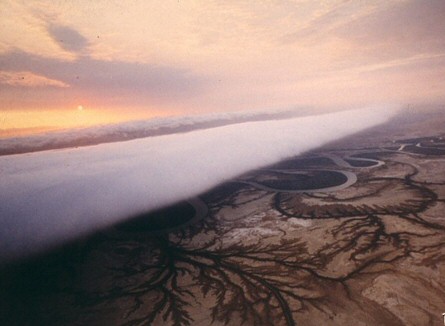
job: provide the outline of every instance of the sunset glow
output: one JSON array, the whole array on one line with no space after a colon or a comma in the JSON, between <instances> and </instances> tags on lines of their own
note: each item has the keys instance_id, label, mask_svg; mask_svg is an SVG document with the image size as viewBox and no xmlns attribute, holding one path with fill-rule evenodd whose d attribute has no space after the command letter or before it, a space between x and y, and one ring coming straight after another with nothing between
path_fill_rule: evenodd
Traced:
<instances>
[{"instance_id":1,"label":"sunset glow","mask_svg":"<svg viewBox=\"0 0 445 326\"><path fill-rule=\"evenodd\" d=\"M127 110L124 112L117 110L103 110L89 108L87 109L80 105L75 110L71 109L55 110L13 110L2 112L0 118L1 123L0 132L0 137L22 136L23 135L61 129L86 127L134 120L149 119L160 115L152 114L154 112L138 110Z\"/></svg>"},{"instance_id":2,"label":"sunset glow","mask_svg":"<svg viewBox=\"0 0 445 326\"><path fill-rule=\"evenodd\" d=\"M305 106L329 108L343 106L352 107L378 103L435 104L444 101L445 67L445 2L440 0L374 1L364 2L324 1L242 1L232 2L210 1L132 1L124 6L117 2L104 1L19 1L7 0L0 3L1 34L0 39L0 109L2 117L0 129L50 125L57 127L103 123L157 115L202 113L228 111L294 108ZM25 121L13 118L26 112L30 112ZM75 115L81 111L88 111L82 118ZM100 114L93 107L102 107Z\"/></svg>"}]
</instances>

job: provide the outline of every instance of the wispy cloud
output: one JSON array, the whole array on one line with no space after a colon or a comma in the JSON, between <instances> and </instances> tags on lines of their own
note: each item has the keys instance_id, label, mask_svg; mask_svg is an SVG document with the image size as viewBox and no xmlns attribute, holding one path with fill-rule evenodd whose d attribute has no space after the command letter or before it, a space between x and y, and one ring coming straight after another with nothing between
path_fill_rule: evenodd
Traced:
<instances>
[{"instance_id":1,"label":"wispy cloud","mask_svg":"<svg viewBox=\"0 0 445 326\"><path fill-rule=\"evenodd\" d=\"M332 32L360 20L384 10L390 5L387 1L360 2L354 1L332 1L321 6L318 10L314 10L310 16L301 24L295 26L295 29L284 34L280 39L282 43L294 43L299 42L310 43L331 41L332 37Z\"/></svg>"},{"instance_id":2,"label":"wispy cloud","mask_svg":"<svg viewBox=\"0 0 445 326\"><path fill-rule=\"evenodd\" d=\"M0 84L2 84L17 87L42 87L46 86L59 87L65 88L70 86L68 84L61 81L45 77L45 76L35 74L31 72L27 71L15 71L11 72L5 71L0 71Z\"/></svg>"},{"instance_id":3,"label":"wispy cloud","mask_svg":"<svg viewBox=\"0 0 445 326\"><path fill-rule=\"evenodd\" d=\"M21 52L0 53L0 68L5 76L14 76L23 71L28 71L35 76L44 76L48 80L53 80L51 84L47 82L47 86L55 86L58 80L58 86L65 85L71 85L71 91L59 94L66 99L79 97L79 93L101 100L104 104L113 105L113 104L130 105L141 103L147 103L165 100L179 99L184 97L188 98L204 87L205 77L199 77L184 69L173 67L148 64L126 62L97 60L87 56L81 56L74 60L68 61L37 56L29 53ZM35 93L35 100L41 108L49 99L40 93ZM8 82L8 86L19 86L19 83ZM54 101L54 94L50 96ZM34 96L31 92L28 96Z\"/></svg>"},{"instance_id":4,"label":"wispy cloud","mask_svg":"<svg viewBox=\"0 0 445 326\"><path fill-rule=\"evenodd\" d=\"M348 41L355 57L355 63L371 62L375 63L426 54L445 53L445 2L440 0L432 0L422 1L411 0L392 3L384 10L380 10L361 19L354 20L334 30L333 35ZM349 61L345 59L345 65Z\"/></svg>"}]
</instances>

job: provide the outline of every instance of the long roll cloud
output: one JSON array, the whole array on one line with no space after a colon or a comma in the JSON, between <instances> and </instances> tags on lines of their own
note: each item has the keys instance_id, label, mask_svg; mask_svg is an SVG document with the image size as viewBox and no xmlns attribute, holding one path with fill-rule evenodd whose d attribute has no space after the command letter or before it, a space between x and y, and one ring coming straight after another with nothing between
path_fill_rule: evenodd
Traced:
<instances>
[{"instance_id":1,"label":"long roll cloud","mask_svg":"<svg viewBox=\"0 0 445 326\"><path fill-rule=\"evenodd\" d=\"M184 133L145 138L78 148L72 148L0 157L0 263L5 262L39 252L80 236L86 235L135 215L149 211L201 193L216 185L249 170L274 163L285 158L302 153L326 143L387 121L396 111L388 107L375 108L279 120L249 122Z\"/></svg>"}]
</instances>

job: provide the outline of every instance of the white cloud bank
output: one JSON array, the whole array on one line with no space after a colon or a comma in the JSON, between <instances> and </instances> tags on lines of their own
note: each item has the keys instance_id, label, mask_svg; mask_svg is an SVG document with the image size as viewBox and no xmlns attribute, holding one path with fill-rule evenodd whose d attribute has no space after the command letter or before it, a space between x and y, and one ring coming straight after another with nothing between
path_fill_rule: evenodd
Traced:
<instances>
[{"instance_id":1,"label":"white cloud bank","mask_svg":"<svg viewBox=\"0 0 445 326\"><path fill-rule=\"evenodd\" d=\"M6 155L60 148L93 145L103 143L120 141L178 133L188 132L199 129L205 129L238 123L267 120L284 119L306 115L311 115L309 109L299 108L296 110L277 110L246 112L247 111L215 113L193 116L164 117L138 121L121 122L121 123L51 132L30 136L12 137L0 139L0 155Z\"/></svg>"},{"instance_id":2,"label":"white cloud bank","mask_svg":"<svg viewBox=\"0 0 445 326\"><path fill-rule=\"evenodd\" d=\"M92 232L134 215L190 197L195 196L216 185L249 170L270 164L317 147L334 140L387 121L396 111L389 107L373 108L282 120L250 122L190 132L79 148L74 148L0 157L0 262L25 256Z\"/></svg>"}]
</instances>

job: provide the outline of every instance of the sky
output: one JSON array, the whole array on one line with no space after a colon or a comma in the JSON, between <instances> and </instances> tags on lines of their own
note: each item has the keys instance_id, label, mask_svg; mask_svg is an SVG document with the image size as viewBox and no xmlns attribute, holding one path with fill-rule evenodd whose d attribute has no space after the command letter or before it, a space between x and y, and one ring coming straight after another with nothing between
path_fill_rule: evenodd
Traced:
<instances>
[{"instance_id":1,"label":"sky","mask_svg":"<svg viewBox=\"0 0 445 326\"><path fill-rule=\"evenodd\" d=\"M349 108L386 103L413 105L439 104L445 102L445 0L344 1L280 0L243 0L231 1L213 0L115 1L111 0L45 1L1 0L0 5L0 130L31 130L91 125L170 115L180 115L247 110L268 110L309 107L330 109Z\"/></svg>"}]
</instances>

